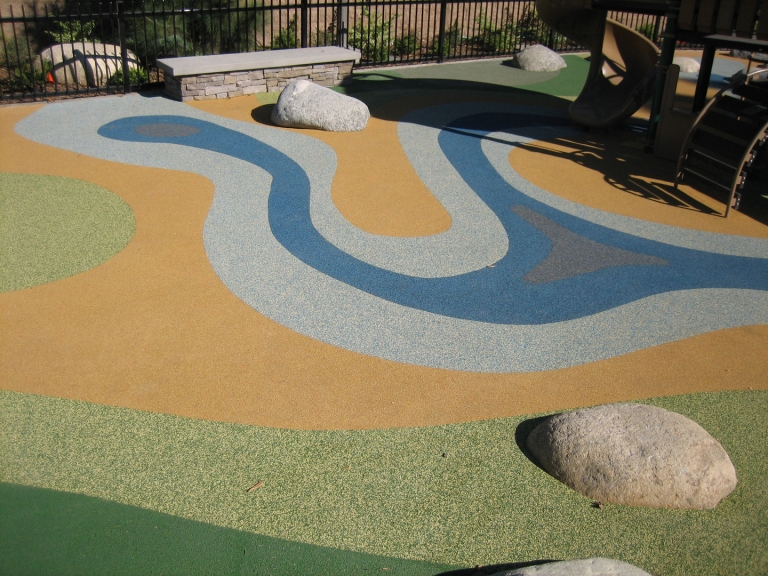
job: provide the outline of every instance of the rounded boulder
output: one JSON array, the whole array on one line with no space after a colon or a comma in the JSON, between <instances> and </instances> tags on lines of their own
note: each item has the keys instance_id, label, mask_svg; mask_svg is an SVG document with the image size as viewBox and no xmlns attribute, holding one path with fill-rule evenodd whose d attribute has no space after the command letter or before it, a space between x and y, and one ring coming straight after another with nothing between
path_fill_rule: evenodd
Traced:
<instances>
[{"instance_id":1,"label":"rounded boulder","mask_svg":"<svg viewBox=\"0 0 768 576\"><path fill-rule=\"evenodd\" d=\"M283 90L272 112L271 118L274 123L282 127L312 128L336 132L348 132L361 131L366 127L370 114L368 107L361 101L303 79L290 82Z\"/></svg>"},{"instance_id":2,"label":"rounded boulder","mask_svg":"<svg viewBox=\"0 0 768 576\"><path fill-rule=\"evenodd\" d=\"M525 567L496 573L492 576L650 576L648 573L630 564L621 561L603 558L588 558L584 559L554 562L538 565Z\"/></svg>"},{"instance_id":3,"label":"rounded boulder","mask_svg":"<svg viewBox=\"0 0 768 576\"><path fill-rule=\"evenodd\" d=\"M578 410L553 416L536 427L527 438L527 447L543 469L579 493L599 502L641 506L692 509L711 509L732 492L737 483L736 471L726 451L705 429L685 416L657 407L631 403L619 403Z\"/></svg>"},{"instance_id":4,"label":"rounded boulder","mask_svg":"<svg viewBox=\"0 0 768 576\"><path fill-rule=\"evenodd\" d=\"M564 59L559 55L550 49L542 45L537 44L527 47L515 55L514 60L515 64L520 68L527 71L537 71L554 72L566 67L567 65Z\"/></svg>"},{"instance_id":5,"label":"rounded boulder","mask_svg":"<svg viewBox=\"0 0 768 576\"><path fill-rule=\"evenodd\" d=\"M672 63L678 65L681 73L697 74L700 69L700 65L699 61L689 57L675 57Z\"/></svg>"}]
</instances>

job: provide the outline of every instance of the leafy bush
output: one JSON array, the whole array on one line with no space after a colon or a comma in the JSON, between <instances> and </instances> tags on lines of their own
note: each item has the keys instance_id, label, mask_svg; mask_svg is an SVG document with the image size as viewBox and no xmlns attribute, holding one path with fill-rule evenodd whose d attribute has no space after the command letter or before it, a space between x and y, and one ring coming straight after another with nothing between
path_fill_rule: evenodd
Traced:
<instances>
[{"instance_id":1,"label":"leafy bush","mask_svg":"<svg viewBox=\"0 0 768 576\"><path fill-rule=\"evenodd\" d=\"M387 61L393 49L390 33L392 24L399 14L396 14L387 20L384 16L377 13L372 14L368 8L362 7L363 18L351 29L349 37L349 44L355 48L359 49L364 60L379 62Z\"/></svg>"},{"instance_id":2,"label":"leafy bush","mask_svg":"<svg viewBox=\"0 0 768 576\"><path fill-rule=\"evenodd\" d=\"M160 18L145 16L141 21L135 22L129 20L130 30L128 46L143 61L152 61L155 57L159 58L189 55L195 53L195 45L193 41L182 34L182 16L171 17L165 22ZM191 35L188 29L187 36Z\"/></svg>"},{"instance_id":3,"label":"leafy bush","mask_svg":"<svg viewBox=\"0 0 768 576\"><path fill-rule=\"evenodd\" d=\"M147 15L140 19L126 19L128 42L129 48L135 52L143 62L151 62L157 57L226 53L232 53L252 50L262 45L256 41L264 20L264 12L252 10L261 5L261 0L202 0L195 2L195 7L201 10L183 14ZM219 6L226 8L238 8L241 12L218 13ZM152 5L149 1L144 4L137 4L137 9L151 10ZM175 0L170 3L179 9L182 5L181 0Z\"/></svg>"},{"instance_id":4,"label":"leafy bush","mask_svg":"<svg viewBox=\"0 0 768 576\"><path fill-rule=\"evenodd\" d=\"M655 22L646 22L637 28L636 31L644 36L649 40L654 41L654 32L656 31Z\"/></svg>"},{"instance_id":5,"label":"leafy bush","mask_svg":"<svg viewBox=\"0 0 768 576\"><path fill-rule=\"evenodd\" d=\"M548 40L548 35L546 31L542 29L541 23L535 7L530 6L525 8L515 25L515 32L521 44L535 44L537 43L546 44Z\"/></svg>"},{"instance_id":6,"label":"leafy bush","mask_svg":"<svg viewBox=\"0 0 768 576\"><path fill-rule=\"evenodd\" d=\"M393 46L393 54L402 57L408 56L414 54L420 46L420 39L414 34L409 34L396 40Z\"/></svg>"},{"instance_id":7,"label":"leafy bush","mask_svg":"<svg viewBox=\"0 0 768 576\"><path fill-rule=\"evenodd\" d=\"M134 86L139 85L148 82L149 76L146 70L139 68L129 68L129 83ZM123 86L123 78L124 78L122 69L118 69L107 81L107 85Z\"/></svg>"},{"instance_id":8,"label":"leafy bush","mask_svg":"<svg viewBox=\"0 0 768 576\"><path fill-rule=\"evenodd\" d=\"M84 20L74 19L72 20L65 20L56 22L51 30L46 31L47 36L51 38L53 43L87 42L96 41L100 41L95 32L97 24L96 20Z\"/></svg>"},{"instance_id":9,"label":"leafy bush","mask_svg":"<svg viewBox=\"0 0 768 576\"><path fill-rule=\"evenodd\" d=\"M516 26L511 15L508 12L500 27L488 18L482 9L476 20L478 25L479 31L474 40L480 50L488 52L498 52L507 53L512 51L516 44Z\"/></svg>"},{"instance_id":10,"label":"leafy bush","mask_svg":"<svg viewBox=\"0 0 768 576\"><path fill-rule=\"evenodd\" d=\"M462 42L462 28L459 26L458 19L445 31L444 42L442 57L448 57L450 53L454 52ZM435 36L432 43L431 53L436 56L439 52L439 36Z\"/></svg>"},{"instance_id":11,"label":"leafy bush","mask_svg":"<svg viewBox=\"0 0 768 576\"><path fill-rule=\"evenodd\" d=\"M4 93L33 92L43 91L48 74L52 69L51 63L40 59L23 51L17 51L16 44L11 40L7 40L0 31L0 70L7 72L0 77L0 88Z\"/></svg>"},{"instance_id":12,"label":"leafy bush","mask_svg":"<svg viewBox=\"0 0 768 576\"><path fill-rule=\"evenodd\" d=\"M257 32L261 30L264 19L264 12L252 10L261 5L261 0L203 0L202 5L204 9L189 16L185 16L186 20L187 34L194 45L196 52L201 50L205 52L207 46L211 53L234 53L252 50L259 44L256 40ZM225 8L234 8L242 11L216 14L219 5ZM209 7L213 9L213 13L205 11Z\"/></svg>"},{"instance_id":13,"label":"leafy bush","mask_svg":"<svg viewBox=\"0 0 768 576\"><path fill-rule=\"evenodd\" d=\"M337 12L334 8L331 21L325 30L319 29L314 32L311 44L313 46L334 46L336 43L336 18Z\"/></svg>"},{"instance_id":14,"label":"leafy bush","mask_svg":"<svg viewBox=\"0 0 768 576\"><path fill-rule=\"evenodd\" d=\"M276 49L295 48L299 47L297 14L295 14L289 22L286 28L281 29L277 35L277 36L272 39L271 49Z\"/></svg>"}]
</instances>

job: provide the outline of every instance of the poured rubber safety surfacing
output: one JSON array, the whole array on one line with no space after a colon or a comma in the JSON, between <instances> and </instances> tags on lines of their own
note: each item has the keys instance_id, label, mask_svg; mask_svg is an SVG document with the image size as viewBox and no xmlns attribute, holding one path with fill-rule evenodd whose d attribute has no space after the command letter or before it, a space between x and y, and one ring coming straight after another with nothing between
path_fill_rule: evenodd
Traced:
<instances>
[{"instance_id":1,"label":"poured rubber safety surfacing","mask_svg":"<svg viewBox=\"0 0 768 576\"><path fill-rule=\"evenodd\" d=\"M405 153L421 179L452 217L451 229L429 237L401 238L372 235L352 226L334 207L330 193L336 162L332 149L318 140L297 133L222 119L164 99L128 98L74 101L47 106L17 124L16 132L35 141L108 160L199 173L214 182L215 197L204 228L205 250L216 273L231 291L257 311L298 332L345 349L405 363L476 372L536 371L573 366L724 328L768 322L768 240L680 229L602 212L555 197L519 177L508 163L509 151L518 143L553 137L571 130L561 111L491 103L449 104L416 110L399 121L398 134Z\"/></svg>"}]
</instances>

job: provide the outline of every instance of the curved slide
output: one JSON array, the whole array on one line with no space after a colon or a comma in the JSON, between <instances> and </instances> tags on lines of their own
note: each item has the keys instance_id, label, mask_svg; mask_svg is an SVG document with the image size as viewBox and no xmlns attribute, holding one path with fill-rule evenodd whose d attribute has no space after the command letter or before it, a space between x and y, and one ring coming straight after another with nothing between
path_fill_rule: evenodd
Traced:
<instances>
[{"instance_id":1,"label":"curved slide","mask_svg":"<svg viewBox=\"0 0 768 576\"><path fill-rule=\"evenodd\" d=\"M588 49L591 56L591 65L587 80L581 93L569 110L571 119L582 126L598 128L607 128L626 120L650 98L653 91L659 52L655 45L636 31L606 17L606 11L591 8L591 0L537 0L536 7L541 19L554 30Z\"/></svg>"}]
</instances>

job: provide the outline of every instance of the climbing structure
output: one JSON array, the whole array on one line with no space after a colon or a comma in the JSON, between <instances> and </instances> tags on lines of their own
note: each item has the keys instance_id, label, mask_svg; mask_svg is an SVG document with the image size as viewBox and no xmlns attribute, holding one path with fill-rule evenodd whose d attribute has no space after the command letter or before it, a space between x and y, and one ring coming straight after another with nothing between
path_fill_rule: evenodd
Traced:
<instances>
[{"instance_id":1,"label":"climbing structure","mask_svg":"<svg viewBox=\"0 0 768 576\"><path fill-rule=\"evenodd\" d=\"M678 163L675 182L675 189L681 181L699 188L700 184L708 189L728 194L725 214L727 218L731 208L738 209L741 198L741 192L761 148L768 139L768 81L756 81L767 71L757 70L749 74L741 74L728 86L724 88L702 109L690 130L682 148Z\"/></svg>"}]
</instances>

